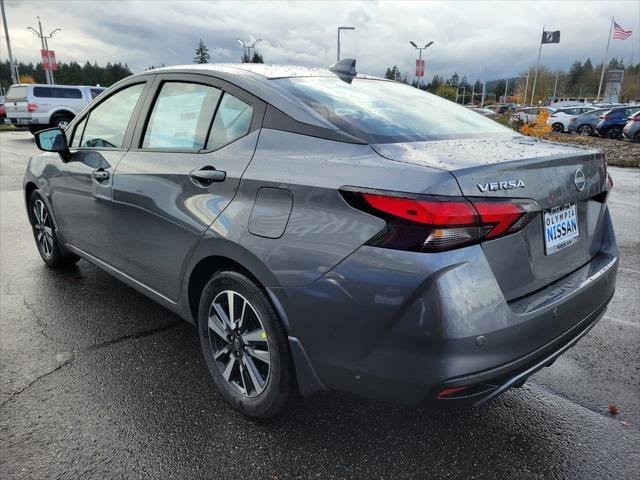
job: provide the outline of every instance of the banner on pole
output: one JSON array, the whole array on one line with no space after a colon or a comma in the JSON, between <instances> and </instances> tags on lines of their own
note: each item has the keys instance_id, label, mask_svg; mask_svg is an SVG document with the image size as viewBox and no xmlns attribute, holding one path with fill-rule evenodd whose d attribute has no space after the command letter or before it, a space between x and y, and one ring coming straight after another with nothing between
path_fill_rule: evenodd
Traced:
<instances>
[{"instance_id":1,"label":"banner on pole","mask_svg":"<svg viewBox=\"0 0 640 480\"><path fill-rule=\"evenodd\" d=\"M47 50L41 49L41 57L44 70L48 70L57 71L57 64L55 56L55 52L52 50Z\"/></svg>"},{"instance_id":2,"label":"banner on pole","mask_svg":"<svg viewBox=\"0 0 640 480\"><path fill-rule=\"evenodd\" d=\"M425 71L425 61L423 60L418 60L417 58L416 63L416 72L415 76L418 77L424 77Z\"/></svg>"}]
</instances>

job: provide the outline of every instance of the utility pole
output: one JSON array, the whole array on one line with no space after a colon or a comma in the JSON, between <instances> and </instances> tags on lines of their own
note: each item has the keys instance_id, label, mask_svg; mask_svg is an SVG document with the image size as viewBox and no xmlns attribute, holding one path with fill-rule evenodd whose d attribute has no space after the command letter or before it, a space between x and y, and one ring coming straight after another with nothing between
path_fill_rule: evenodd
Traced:
<instances>
[{"instance_id":1,"label":"utility pole","mask_svg":"<svg viewBox=\"0 0 640 480\"><path fill-rule=\"evenodd\" d=\"M12 79L12 83L15 84L19 83L19 75L18 68L13 59L10 41L10 38L8 30L5 10L4 5L4 0L0 0L0 4L5 35L6 40Z\"/></svg>"},{"instance_id":2,"label":"utility pole","mask_svg":"<svg viewBox=\"0 0 640 480\"><path fill-rule=\"evenodd\" d=\"M44 68L44 62L43 63L43 67L45 71L46 79L48 84L54 84L53 72L51 68L51 63L49 57L48 42L47 39L52 38L55 33L62 30L58 27L45 36L42 29L42 25L39 15L38 18L38 30L32 27L27 27L27 29L33 33L37 37L41 40L41 44L42 50L46 52L48 62L48 67Z\"/></svg>"},{"instance_id":3,"label":"utility pole","mask_svg":"<svg viewBox=\"0 0 640 480\"><path fill-rule=\"evenodd\" d=\"M554 94L553 92L554 101L556 100L557 84L558 86L559 71L556 72L556 77L554 87Z\"/></svg>"},{"instance_id":4,"label":"utility pole","mask_svg":"<svg viewBox=\"0 0 640 480\"><path fill-rule=\"evenodd\" d=\"M237 39L237 42L242 46L243 50L243 55L247 59L247 63L252 63L251 50L251 48L255 50L255 46L263 40L259 39L255 41L251 44L246 43L239 39Z\"/></svg>"},{"instance_id":5,"label":"utility pole","mask_svg":"<svg viewBox=\"0 0 640 480\"><path fill-rule=\"evenodd\" d=\"M416 49L420 52L419 53L418 63L421 69L422 61L422 51L426 49L434 43L434 41L431 41L426 44L422 47L418 47L416 43L412 41L408 42ZM420 76L418 82L420 88L422 84L422 80L421 80L424 75ZM456 98L457 96L457 91L456 93Z\"/></svg>"},{"instance_id":6,"label":"utility pole","mask_svg":"<svg viewBox=\"0 0 640 480\"><path fill-rule=\"evenodd\" d=\"M482 94L480 107L482 108L484 105L485 98L486 92L486 66L483 71L483 77Z\"/></svg>"},{"instance_id":7,"label":"utility pole","mask_svg":"<svg viewBox=\"0 0 640 480\"><path fill-rule=\"evenodd\" d=\"M337 29L337 61L340 61L340 34L341 30L355 30L355 27L345 26L339 26Z\"/></svg>"},{"instance_id":8,"label":"utility pole","mask_svg":"<svg viewBox=\"0 0 640 480\"><path fill-rule=\"evenodd\" d=\"M524 95L523 100L524 101L523 103L526 108L527 104L527 95L529 79L530 75L530 71L528 70L526 74L526 79Z\"/></svg>"},{"instance_id":9,"label":"utility pole","mask_svg":"<svg viewBox=\"0 0 640 480\"><path fill-rule=\"evenodd\" d=\"M505 86L504 99L504 103L507 103L507 94L508 80L508 76L505 76Z\"/></svg>"}]
</instances>

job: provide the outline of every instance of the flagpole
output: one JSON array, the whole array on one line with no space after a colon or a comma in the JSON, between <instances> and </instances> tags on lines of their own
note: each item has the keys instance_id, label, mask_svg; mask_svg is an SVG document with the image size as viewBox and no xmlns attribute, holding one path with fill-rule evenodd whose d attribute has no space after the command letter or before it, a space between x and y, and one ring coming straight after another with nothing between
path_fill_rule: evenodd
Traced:
<instances>
[{"instance_id":1,"label":"flagpole","mask_svg":"<svg viewBox=\"0 0 640 480\"><path fill-rule=\"evenodd\" d=\"M612 17L611 22L610 28L610 32L608 38L605 54L603 61L601 76L597 95L596 100L597 102L600 97L601 90L603 81L606 63L607 58L608 54L614 21L614 17Z\"/></svg>"},{"instance_id":2,"label":"flagpole","mask_svg":"<svg viewBox=\"0 0 640 480\"><path fill-rule=\"evenodd\" d=\"M544 36L544 30L545 26L543 24L542 35L540 39L539 51L537 61L532 89L531 98L531 104L533 107L534 95L536 86L538 71L541 54L542 40L542 36Z\"/></svg>"}]
</instances>

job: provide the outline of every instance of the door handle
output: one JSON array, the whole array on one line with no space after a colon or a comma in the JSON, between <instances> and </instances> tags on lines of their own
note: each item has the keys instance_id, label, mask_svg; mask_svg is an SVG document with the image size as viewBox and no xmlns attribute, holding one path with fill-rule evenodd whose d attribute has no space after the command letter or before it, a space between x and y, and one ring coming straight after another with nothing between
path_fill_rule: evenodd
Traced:
<instances>
[{"instance_id":1,"label":"door handle","mask_svg":"<svg viewBox=\"0 0 640 480\"><path fill-rule=\"evenodd\" d=\"M101 182L108 180L110 177L110 173L102 168L98 168L92 172L92 176L96 181Z\"/></svg>"},{"instance_id":2,"label":"door handle","mask_svg":"<svg viewBox=\"0 0 640 480\"><path fill-rule=\"evenodd\" d=\"M190 173L190 177L195 180L203 184L209 184L215 182L220 182L224 181L226 177L226 171L217 170L211 166L206 166L202 168L191 172Z\"/></svg>"}]
</instances>

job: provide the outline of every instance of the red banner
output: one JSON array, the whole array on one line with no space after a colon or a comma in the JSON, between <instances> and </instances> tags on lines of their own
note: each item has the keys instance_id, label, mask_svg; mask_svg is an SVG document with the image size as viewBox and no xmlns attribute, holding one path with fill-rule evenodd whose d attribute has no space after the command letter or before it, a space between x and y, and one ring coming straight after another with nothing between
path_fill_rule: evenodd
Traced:
<instances>
[{"instance_id":1,"label":"red banner","mask_svg":"<svg viewBox=\"0 0 640 480\"><path fill-rule=\"evenodd\" d=\"M43 67L45 70L49 69L53 71L57 70L57 64L55 56L55 52L51 50L41 50L41 55Z\"/></svg>"},{"instance_id":2,"label":"red banner","mask_svg":"<svg viewBox=\"0 0 640 480\"><path fill-rule=\"evenodd\" d=\"M416 63L416 77L424 77L425 71L425 61L423 60L418 60L417 58Z\"/></svg>"}]
</instances>

